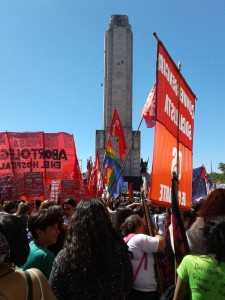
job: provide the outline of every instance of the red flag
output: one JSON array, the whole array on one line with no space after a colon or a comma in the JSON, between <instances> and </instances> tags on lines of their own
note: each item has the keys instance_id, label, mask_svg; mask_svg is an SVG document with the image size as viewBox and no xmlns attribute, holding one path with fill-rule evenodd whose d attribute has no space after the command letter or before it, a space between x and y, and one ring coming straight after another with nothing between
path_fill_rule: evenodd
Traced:
<instances>
[{"instance_id":1,"label":"red flag","mask_svg":"<svg viewBox=\"0 0 225 300\"><path fill-rule=\"evenodd\" d=\"M133 187L131 182L129 185L128 193L129 199L133 199Z\"/></svg>"},{"instance_id":2,"label":"red flag","mask_svg":"<svg viewBox=\"0 0 225 300\"><path fill-rule=\"evenodd\" d=\"M74 166L73 173L71 177L72 177L72 179L76 180L78 184L78 188L79 192L81 190L82 182L82 177L79 164L76 154L75 153L75 157Z\"/></svg>"},{"instance_id":3,"label":"red flag","mask_svg":"<svg viewBox=\"0 0 225 300\"><path fill-rule=\"evenodd\" d=\"M155 126L156 105L156 85L155 83L149 94L146 100L146 102L142 110L141 114L146 123L147 128L151 128Z\"/></svg>"},{"instance_id":4,"label":"red flag","mask_svg":"<svg viewBox=\"0 0 225 300\"><path fill-rule=\"evenodd\" d=\"M98 151L97 149L96 151L96 155L94 164L92 168L90 178L88 184L88 189L87 189L90 196L94 198L97 198L101 196L103 192L103 178L101 173L100 162Z\"/></svg>"},{"instance_id":5,"label":"red flag","mask_svg":"<svg viewBox=\"0 0 225 300\"><path fill-rule=\"evenodd\" d=\"M205 179L206 177L206 168L204 166L202 167L201 178Z\"/></svg>"},{"instance_id":6,"label":"red flag","mask_svg":"<svg viewBox=\"0 0 225 300\"><path fill-rule=\"evenodd\" d=\"M126 148L127 148L124 134L121 122L118 114L116 109L115 107L114 111L110 127L110 135L114 136L118 136L118 146L119 154L120 158L123 158L126 154Z\"/></svg>"}]
</instances>

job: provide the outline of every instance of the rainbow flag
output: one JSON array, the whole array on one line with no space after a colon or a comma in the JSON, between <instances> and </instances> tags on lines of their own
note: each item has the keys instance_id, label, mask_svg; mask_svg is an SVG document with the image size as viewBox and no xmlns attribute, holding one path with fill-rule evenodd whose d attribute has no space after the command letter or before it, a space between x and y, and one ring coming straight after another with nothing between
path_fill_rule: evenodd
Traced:
<instances>
[{"instance_id":1,"label":"rainbow flag","mask_svg":"<svg viewBox=\"0 0 225 300\"><path fill-rule=\"evenodd\" d=\"M103 166L106 170L107 185L108 193L115 197L116 198L118 197L121 191L124 181L122 174L122 172L119 177L120 170L120 166L115 155L110 139L109 139L107 144L105 157L104 159Z\"/></svg>"}]
</instances>

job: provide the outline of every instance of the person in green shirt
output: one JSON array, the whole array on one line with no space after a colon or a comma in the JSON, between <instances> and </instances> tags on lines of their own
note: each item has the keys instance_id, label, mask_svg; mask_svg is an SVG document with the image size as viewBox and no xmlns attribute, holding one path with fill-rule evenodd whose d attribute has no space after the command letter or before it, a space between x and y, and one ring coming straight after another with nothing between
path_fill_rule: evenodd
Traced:
<instances>
[{"instance_id":1,"label":"person in green shirt","mask_svg":"<svg viewBox=\"0 0 225 300\"><path fill-rule=\"evenodd\" d=\"M59 223L59 218L57 213L53 212L44 209L33 213L29 216L28 224L28 228L31 233L33 237L33 241L31 241L29 245L30 249L30 253L25 264L22 267L23 271L32 268L36 268L42 271L42 272L48 280L52 268L53 262L55 258L54 254L46 248L50 245L55 244L59 233L58 225Z\"/></svg>"},{"instance_id":2,"label":"person in green shirt","mask_svg":"<svg viewBox=\"0 0 225 300\"><path fill-rule=\"evenodd\" d=\"M173 300L181 300L185 298L188 288L190 292L192 300L206 300L213 299L220 300L225 299L225 221L224 216L218 216L206 223L204 231L206 250L206 254L202 255L189 255L185 256L177 270L178 278Z\"/></svg>"}]
</instances>

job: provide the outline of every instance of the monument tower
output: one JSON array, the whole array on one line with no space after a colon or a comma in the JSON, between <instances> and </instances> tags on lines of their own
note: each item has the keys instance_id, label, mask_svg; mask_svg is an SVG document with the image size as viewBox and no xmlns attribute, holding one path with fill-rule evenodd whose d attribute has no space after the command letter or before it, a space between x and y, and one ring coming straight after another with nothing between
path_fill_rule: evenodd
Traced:
<instances>
[{"instance_id":1,"label":"monument tower","mask_svg":"<svg viewBox=\"0 0 225 300\"><path fill-rule=\"evenodd\" d=\"M104 158L106 145L108 140L110 126L114 108L116 108L122 124L126 140L127 148L127 152L131 144L133 137L136 132L132 130L132 88L133 66L133 36L127 15L112 15L105 35L104 56L104 117L103 130L96 130L96 149L98 149L100 159L102 164ZM140 176L140 131L138 131L133 145L122 172L124 176ZM121 166L124 158L120 161L118 155L117 138L110 136L114 150Z\"/></svg>"}]
</instances>

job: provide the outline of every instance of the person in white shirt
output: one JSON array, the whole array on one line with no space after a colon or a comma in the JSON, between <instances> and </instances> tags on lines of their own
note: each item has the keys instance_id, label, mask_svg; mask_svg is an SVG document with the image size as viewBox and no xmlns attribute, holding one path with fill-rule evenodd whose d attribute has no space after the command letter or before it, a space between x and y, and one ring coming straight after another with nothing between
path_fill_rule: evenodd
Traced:
<instances>
[{"instance_id":1,"label":"person in white shirt","mask_svg":"<svg viewBox=\"0 0 225 300\"><path fill-rule=\"evenodd\" d=\"M126 299L131 300L137 299L142 300L148 299L154 300L158 300L157 287L157 283L155 274L154 263L154 258L153 253L160 252L164 250L166 244L164 238L156 232L154 232L155 236L149 236L144 234L145 228L143 220L137 215L132 215L125 220L121 227L124 240L127 244L129 248L131 255L131 261L133 266L134 278L133 288L131 292L127 295Z\"/></svg>"}]
</instances>

